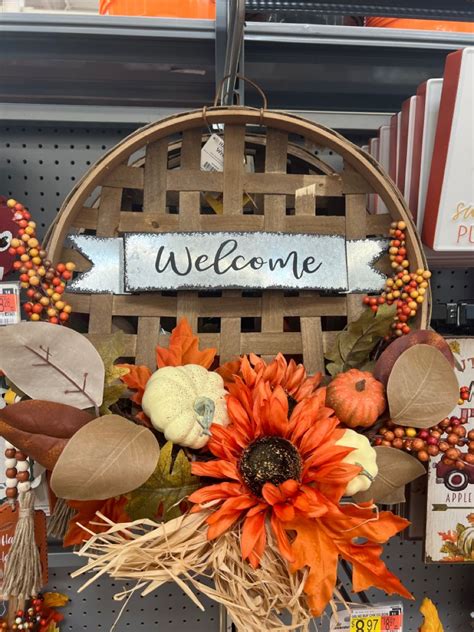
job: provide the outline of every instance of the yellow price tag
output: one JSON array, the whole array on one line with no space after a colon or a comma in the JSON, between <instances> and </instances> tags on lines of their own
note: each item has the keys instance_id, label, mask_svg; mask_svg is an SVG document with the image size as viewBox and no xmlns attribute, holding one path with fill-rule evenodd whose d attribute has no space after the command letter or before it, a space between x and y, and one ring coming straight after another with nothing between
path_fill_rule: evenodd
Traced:
<instances>
[{"instance_id":1,"label":"yellow price tag","mask_svg":"<svg viewBox=\"0 0 474 632\"><path fill-rule=\"evenodd\" d=\"M381 616L374 616L362 617L358 616L351 619L351 623L350 632L381 632Z\"/></svg>"}]
</instances>

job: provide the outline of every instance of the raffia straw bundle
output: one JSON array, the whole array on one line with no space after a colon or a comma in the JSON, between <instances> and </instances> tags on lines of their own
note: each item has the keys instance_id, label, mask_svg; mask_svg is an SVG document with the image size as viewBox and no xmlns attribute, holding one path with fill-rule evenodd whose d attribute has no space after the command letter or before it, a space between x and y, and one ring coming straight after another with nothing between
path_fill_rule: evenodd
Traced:
<instances>
[{"instance_id":1,"label":"raffia straw bundle","mask_svg":"<svg viewBox=\"0 0 474 632\"><path fill-rule=\"evenodd\" d=\"M254 569L241 557L239 529L233 529L212 542L207 541L207 510L194 514L187 514L167 523L160 524L147 520L116 524L99 514L99 518L109 525L108 531L93 535L77 554L88 557L88 563L73 573L73 577L92 572L92 577L81 587L80 592L105 574L116 580L134 580L138 584L113 596L117 600L122 600L138 589L144 597L164 584L173 580L200 609L205 610L194 591L198 591L227 608L238 628L247 632L286 632L292 630L308 631L311 618L308 611L304 593L305 573L290 574L287 563L280 557L270 531L268 544L259 569ZM278 616L285 613L292 621L285 626ZM207 579L211 580L210 585L202 582Z\"/></svg>"}]
</instances>

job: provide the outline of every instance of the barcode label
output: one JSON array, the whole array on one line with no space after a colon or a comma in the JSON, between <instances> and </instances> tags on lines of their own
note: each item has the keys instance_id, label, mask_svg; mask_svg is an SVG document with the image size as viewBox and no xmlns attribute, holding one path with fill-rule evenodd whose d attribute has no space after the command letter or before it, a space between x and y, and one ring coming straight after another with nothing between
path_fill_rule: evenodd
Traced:
<instances>
[{"instance_id":1,"label":"barcode label","mask_svg":"<svg viewBox=\"0 0 474 632\"><path fill-rule=\"evenodd\" d=\"M209 171L218 171L218 170L215 165L214 165L207 161L206 161L202 163L202 169Z\"/></svg>"},{"instance_id":2,"label":"barcode label","mask_svg":"<svg viewBox=\"0 0 474 632\"><path fill-rule=\"evenodd\" d=\"M212 134L203 147L201 151L201 169L208 171L222 171L224 163L224 140L216 134Z\"/></svg>"}]
</instances>

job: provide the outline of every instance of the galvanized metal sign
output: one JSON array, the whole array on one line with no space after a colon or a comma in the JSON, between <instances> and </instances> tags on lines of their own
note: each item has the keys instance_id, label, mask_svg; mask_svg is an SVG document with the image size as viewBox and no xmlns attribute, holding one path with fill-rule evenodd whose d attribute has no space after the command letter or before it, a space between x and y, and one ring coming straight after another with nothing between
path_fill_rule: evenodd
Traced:
<instances>
[{"instance_id":1,"label":"galvanized metal sign","mask_svg":"<svg viewBox=\"0 0 474 632\"><path fill-rule=\"evenodd\" d=\"M239 233L235 232L181 232L177 233L130 233L120 238L101 238L83 235L69 236L70 243L92 262L92 268L74 279L68 289L73 292L99 293L150 292L163 290L260 289L328 290L342 292L380 291L386 278L372 266L386 249L387 241L382 239L369 239L346 241L344 237L335 235L291 234L260 232Z\"/></svg>"}]
</instances>

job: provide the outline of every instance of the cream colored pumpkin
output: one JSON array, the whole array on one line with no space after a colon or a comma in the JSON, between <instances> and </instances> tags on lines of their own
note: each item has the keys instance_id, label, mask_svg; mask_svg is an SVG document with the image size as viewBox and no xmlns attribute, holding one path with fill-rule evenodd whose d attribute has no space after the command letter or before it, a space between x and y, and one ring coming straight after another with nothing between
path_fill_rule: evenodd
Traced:
<instances>
[{"instance_id":1,"label":"cream colored pumpkin","mask_svg":"<svg viewBox=\"0 0 474 632\"><path fill-rule=\"evenodd\" d=\"M359 492L367 490L371 485L378 472L376 460L376 453L365 436L351 429L347 429L344 433L343 437L336 442L337 445L356 448L342 460L350 464L360 465L365 470L348 483L345 492L345 496L352 496Z\"/></svg>"},{"instance_id":2,"label":"cream colored pumpkin","mask_svg":"<svg viewBox=\"0 0 474 632\"><path fill-rule=\"evenodd\" d=\"M221 376L198 365L191 364L178 367L164 367L155 372L147 383L141 406L154 427L165 434L165 438L176 444L197 449L206 445L210 436L209 427L212 422L223 426L229 423L225 398L226 394Z\"/></svg>"}]
</instances>

